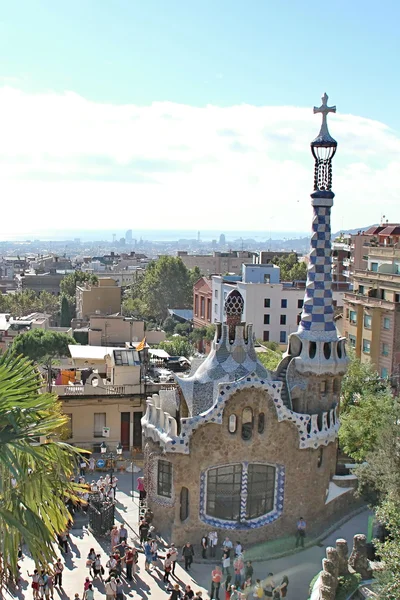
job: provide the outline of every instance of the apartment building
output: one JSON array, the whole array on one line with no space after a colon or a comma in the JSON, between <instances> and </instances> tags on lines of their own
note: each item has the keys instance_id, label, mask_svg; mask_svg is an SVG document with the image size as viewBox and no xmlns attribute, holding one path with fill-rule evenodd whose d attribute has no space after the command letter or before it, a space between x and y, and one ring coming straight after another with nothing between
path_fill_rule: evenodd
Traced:
<instances>
[{"instance_id":1,"label":"apartment building","mask_svg":"<svg viewBox=\"0 0 400 600\"><path fill-rule=\"evenodd\" d=\"M113 278L109 277L99 277L97 284L90 284L78 285L76 288L76 310L78 319L89 319L90 316L95 314L104 315L109 315L119 313L121 309L121 288Z\"/></svg>"},{"instance_id":2,"label":"apartment building","mask_svg":"<svg viewBox=\"0 0 400 600\"><path fill-rule=\"evenodd\" d=\"M208 277L202 277L194 284L193 291L193 324L195 328L207 326L213 323L212 316L212 300L213 296L212 287L212 280Z\"/></svg>"},{"instance_id":3,"label":"apartment building","mask_svg":"<svg viewBox=\"0 0 400 600\"><path fill-rule=\"evenodd\" d=\"M281 345L283 349L291 333L297 330L303 305L305 286L305 282L297 282L289 283L280 281L280 270L278 266L271 264L245 264L243 267L241 280L237 281L221 276L212 276L212 283L213 298L212 303L212 316L213 322L225 322L224 305L227 294L236 287L244 298L244 307L243 320L248 323L252 323L256 338L266 342L273 341ZM333 297L335 306L343 306L343 292L333 289Z\"/></svg>"},{"instance_id":4,"label":"apartment building","mask_svg":"<svg viewBox=\"0 0 400 600\"><path fill-rule=\"evenodd\" d=\"M370 362L376 367L382 378L392 377L392 383L395 388L399 385L400 365L400 226L397 226L397 240L395 226L390 225L390 231L379 235L374 234L363 244L366 269L355 269L353 275L353 292L345 293L344 310L344 333L348 340L349 345L353 347L357 356L364 362ZM378 233L385 232L383 227Z\"/></svg>"},{"instance_id":5,"label":"apartment building","mask_svg":"<svg viewBox=\"0 0 400 600\"><path fill-rule=\"evenodd\" d=\"M242 269L242 264L255 260L258 255L256 252L244 251L216 252L204 255L196 254L190 254L186 251L178 251L177 255L183 262L188 269L192 269L198 266L202 275L222 274L231 273L236 274L240 274Z\"/></svg>"}]
</instances>

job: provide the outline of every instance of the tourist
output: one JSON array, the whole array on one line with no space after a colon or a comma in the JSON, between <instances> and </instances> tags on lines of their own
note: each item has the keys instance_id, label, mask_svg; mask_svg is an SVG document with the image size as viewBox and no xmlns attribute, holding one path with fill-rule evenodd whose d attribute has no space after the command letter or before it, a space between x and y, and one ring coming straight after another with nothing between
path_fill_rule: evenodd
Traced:
<instances>
[{"instance_id":1,"label":"tourist","mask_svg":"<svg viewBox=\"0 0 400 600\"><path fill-rule=\"evenodd\" d=\"M180 591L179 586L178 584L175 584L171 592L171 594L169 598L169 600L181 600L182 595Z\"/></svg>"},{"instance_id":2,"label":"tourist","mask_svg":"<svg viewBox=\"0 0 400 600\"><path fill-rule=\"evenodd\" d=\"M184 559L185 563L185 570L188 571L193 561L194 551L193 546L189 543L191 542L188 542L183 546L182 551L182 555Z\"/></svg>"},{"instance_id":3,"label":"tourist","mask_svg":"<svg viewBox=\"0 0 400 600\"><path fill-rule=\"evenodd\" d=\"M152 521L154 516L152 511L150 510L152 509L147 509L145 513L144 518L149 525L150 525Z\"/></svg>"},{"instance_id":4,"label":"tourist","mask_svg":"<svg viewBox=\"0 0 400 600\"><path fill-rule=\"evenodd\" d=\"M103 581L104 569L101 562L101 558L100 554L97 554L92 566L93 574L93 578L101 577L100 578L102 582Z\"/></svg>"},{"instance_id":5,"label":"tourist","mask_svg":"<svg viewBox=\"0 0 400 600\"><path fill-rule=\"evenodd\" d=\"M84 600L94 600L94 592L92 583L89 583L88 587L85 591L84 596L83 595Z\"/></svg>"},{"instance_id":6,"label":"tourist","mask_svg":"<svg viewBox=\"0 0 400 600\"><path fill-rule=\"evenodd\" d=\"M265 583L264 592L266 597L269 598L273 597L273 590L276 588L275 583L273 579L273 573L268 573L268 575Z\"/></svg>"},{"instance_id":7,"label":"tourist","mask_svg":"<svg viewBox=\"0 0 400 600\"><path fill-rule=\"evenodd\" d=\"M89 469L91 474L93 474L95 469L95 460L93 456L92 456L89 461Z\"/></svg>"},{"instance_id":8,"label":"tourist","mask_svg":"<svg viewBox=\"0 0 400 600\"><path fill-rule=\"evenodd\" d=\"M172 563L172 572L173 576L175 574L175 570L176 562L178 558L178 553L174 543L171 543L171 546L168 551L168 554L169 552Z\"/></svg>"},{"instance_id":9,"label":"tourist","mask_svg":"<svg viewBox=\"0 0 400 600\"><path fill-rule=\"evenodd\" d=\"M245 580L245 586L247 587L252 585L253 579L254 569L253 569L251 561L247 561L245 569L245 576L244 574Z\"/></svg>"},{"instance_id":10,"label":"tourist","mask_svg":"<svg viewBox=\"0 0 400 600\"><path fill-rule=\"evenodd\" d=\"M218 542L218 535L216 531L210 531L208 535L208 544L210 548L210 556L211 558L215 558L216 553L216 549Z\"/></svg>"},{"instance_id":11,"label":"tourist","mask_svg":"<svg viewBox=\"0 0 400 600\"><path fill-rule=\"evenodd\" d=\"M82 458L80 461L80 476L83 477L85 476L86 468L86 461Z\"/></svg>"},{"instance_id":12,"label":"tourist","mask_svg":"<svg viewBox=\"0 0 400 600\"><path fill-rule=\"evenodd\" d=\"M122 581L118 578L117 580L116 578L116 600L124 600L123 585Z\"/></svg>"},{"instance_id":13,"label":"tourist","mask_svg":"<svg viewBox=\"0 0 400 600\"><path fill-rule=\"evenodd\" d=\"M62 586L62 576L64 568L64 566L62 563L61 558L58 558L54 566L54 576L55 574L54 584L55 586L59 585L60 589Z\"/></svg>"},{"instance_id":14,"label":"tourist","mask_svg":"<svg viewBox=\"0 0 400 600\"><path fill-rule=\"evenodd\" d=\"M190 585L186 585L183 597L183 600L192 600L193 596L194 598L194 593Z\"/></svg>"},{"instance_id":15,"label":"tourist","mask_svg":"<svg viewBox=\"0 0 400 600\"><path fill-rule=\"evenodd\" d=\"M230 567L230 552L229 548L225 547L224 548L222 559L222 570L223 574L231 576Z\"/></svg>"},{"instance_id":16,"label":"tourist","mask_svg":"<svg viewBox=\"0 0 400 600\"><path fill-rule=\"evenodd\" d=\"M46 599L51 598L51 600L54 600L54 579L52 574L48 572L46 574L47 578L46 585L44 590Z\"/></svg>"},{"instance_id":17,"label":"tourist","mask_svg":"<svg viewBox=\"0 0 400 600\"><path fill-rule=\"evenodd\" d=\"M90 486L90 488L93 493L97 493L99 490L97 483L95 480L92 480L92 482Z\"/></svg>"},{"instance_id":18,"label":"tourist","mask_svg":"<svg viewBox=\"0 0 400 600\"><path fill-rule=\"evenodd\" d=\"M74 598L74 600L80 600L80 596L79 593L75 593Z\"/></svg>"},{"instance_id":19,"label":"tourist","mask_svg":"<svg viewBox=\"0 0 400 600\"><path fill-rule=\"evenodd\" d=\"M239 600L239 595L238 590L237 590L235 585L231 585L230 588L230 600Z\"/></svg>"},{"instance_id":20,"label":"tourist","mask_svg":"<svg viewBox=\"0 0 400 600\"><path fill-rule=\"evenodd\" d=\"M145 563L145 570L150 573L150 566L152 563L152 552L150 542L147 540L144 545Z\"/></svg>"},{"instance_id":21,"label":"tourist","mask_svg":"<svg viewBox=\"0 0 400 600\"><path fill-rule=\"evenodd\" d=\"M132 581L133 578L132 575L134 567L134 553L132 548L128 546L126 549L125 558L126 573L126 577L128 581Z\"/></svg>"},{"instance_id":22,"label":"tourist","mask_svg":"<svg viewBox=\"0 0 400 600\"><path fill-rule=\"evenodd\" d=\"M58 539L59 544L62 551L66 554L68 553L68 532L66 531L64 531L59 534Z\"/></svg>"},{"instance_id":23,"label":"tourist","mask_svg":"<svg viewBox=\"0 0 400 600\"><path fill-rule=\"evenodd\" d=\"M230 540L228 536L226 536L223 542L222 547L225 548L231 549L233 548L233 544L231 540Z\"/></svg>"},{"instance_id":24,"label":"tourist","mask_svg":"<svg viewBox=\"0 0 400 600\"><path fill-rule=\"evenodd\" d=\"M296 548L297 548L299 544L299 542L304 549L304 540L306 533L306 523L302 516L300 518L297 523L296 542Z\"/></svg>"},{"instance_id":25,"label":"tourist","mask_svg":"<svg viewBox=\"0 0 400 600\"><path fill-rule=\"evenodd\" d=\"M144 500L146 497L146 492L144 484L144 478L142 477L138 477L137 482L137 489L139 492L139 498L140 500Z\"/></svg>"},{"instance_id":26,"label":"tourist","mask_svg":"<svg viewBox=\"0 0 400 600\"><path fill-rule=\"evenodd\" d=\"M171 572L172 566L172 562L171 557L169 553L168 552L164 561L164 574L163 579L164 583L168 583L169 581L169 576Z\"/></svg>"},{"instance_id":27,"label":"tourist","mask_svg":"<svg viewBox=\"0 0 400 600\"><path fill-rule=\"evenodd\" d=\"M260 579L256 579L256 583L253 590L253 597L255 600L259 598L263 598L265 591L266 590L263 590Z\"/></svg>"},{"instance_id":28,"label":"tourist","mask_svg":"<svg viewBox=\"0 0 400 600\"><path fill-rule=\"evenodd\" d=\"M149 531L149 525L148 523L144 518L139 525L140 543L144 543L147 540Z\"/></svg>"},{"instance_id":29,"label":"tourist","mask_svg":"<svg viewBox=\"0 0 400 600\"><path fill-rule=\"evenodd\" d=\"M44 589L46 585L47 581L47 579L46 574L44 570L41 570L39 578L39 596L42 600L44 597Z\"/></svg>"},{"instance_id":30,"label":"tourist","mask_svg":"<svg viewBox=\"0 0 400 600\"><path fill-rule=\"evenodd\" d=\"M111 577L111 579L105 583L105 586L106 600L112 600L116 599L117 588L117 584L115 578L116 577Z\"/></svg>"},{"instance_id":31,"label":"tourist","mask_svg":"<svg viewBox=\"0 0 400 600\"><path fill-rule=\"evenodd\" d=\"M240 587L242 586L242 574L244 566L242 555L240 555L235 558L233 565L235 578L234 580L235 586Z\"/></svg>"},{"instance_id":32,"label":"tourist","mask_svg":"<svg viewBox=\"0 0 400 600\"><path fill-rule=\"evenodd\" d=\"M121 523L119 531L119 543L123 542L127 542L127 538L128 534L127 530L124 525L124 523Z\"/></svg>"},{"instance_id":33,"label":"tourist","mask_svg":"<svg viewBox=\"0 0 400 600\"><path fill-rule=\"evenodd\" d=\"M109 559L106 564L106 568L108 569L109 573L109 579L117 574L117 561L114 555L110 553Z\"/></svg>"},{"instance_id":34,"label":"tourist","mask_svg":"<svg viewBox=\"0 0 400 600\"><path fill-rule=\"evenodd\" d=\"M287 576L285 575L284 575L281 582L280 587L280 589L281 597L284 598L287 596L287 591L289 583L289 580Z\"/></svg>"},{"instance_id":35,"label":"tourist","mask_svg":"<svg viewBox=\"0 0 400 600\"><path fill-rule=\"evenodd\" d=\"M96 554L94 550L94 548L91 548L87 556L86 565L86 566L89 570L89 575L93 577L92 572L93 564L96 558Z\"/></svg>"},{"instance_id":36,"label":"tourist","mask_svg":"<svg viewBox=\"0 0 400 600\"><path fill-rule=\"evenodd\" d=\"M204 535L201 539L202 557L204 559L208 558L207 557L207 552L208 540L206 535Z\"/></svg>"},{"instance_id":37,"label":"tourist","mask_svg":"<svg viewBox=\"0 0 400 600\"><path fill-rule=\"evenodd\" d=\"M39 596L39 577L40 577L39 573L37 569L35 569L31 575L27 570L28 577L32 578L32 582L31 586L33 591L33 596L34 600L38 600Z\"/></svg>"},{"instance_id":38,"label":"tourist","mask_svg":"<svg viewBox=\"0 0 400 600\"><path fill-rule=\"evenodd\" d=\"M235 550L235 556L238 556L243 554L243 549L241 544L240 541L236 541Z\"/></svg>"},{"instance_id":39,"label":"tourist","mask_svg":"<svg viewBox=\"0 0 400 600\"><path fill-rule=\"evenodd\" d=\"M201 591L197 591L194 597L194 600L202 600L202 593Z\"/></svg>"},{"instance_id":40,"label":"tourist","mask_svg":"<svg viewBox=\"0 0 400 600\"><path fill-rule=\"evenodd\" d=\"M88 588L90 584L90 580L89 577L86 577L84 583L84 587L83 592L84 590L83 597L85 597L85 593Z\"/></svg>"},{"instance_id":41,"label":"tourist","mask_svg":"<svg viewBox=\"0 0 400 600\"><path fill-rule=\"evenodd\" d=\"M151 540L150 545L151 546L152 560L153 567L156 568L156 566L158 559L158 545L156 541L157 540Z\"/></svg>"},{"instance_id":42,"label":"tourist","mask_svg":"<svg viewBox=\"0 0 400 600\"><path fill-rule=\"evenodd\" d=\"M116 499L116 495L117 487L118 480L116 476L114 476L111 478L110 485L110 489L112 490L114 498L114 500Z\"/></svg>"},{"instance_id":43,"label":"tourist","mask_svg":"<svg viewBox=\"0 0 400 600\"><path fill-rule=\"evenodd\" d=\"M222 575L221 568L217 565L213 570L211 574L211 585L210 600L219 600L219 592L221 583Z\"/></svg>"},{"instance_id":44,"label":"tourist","mask_svg":"<svg viewBox=\"0 0 400 600\"><path fill-rule=\"evenodd\" d=\"M111 548L113 548L119 544L119 531L116 525L114 525L111 530L110 534L111 544Z\"/></svg>"}]
</instances>

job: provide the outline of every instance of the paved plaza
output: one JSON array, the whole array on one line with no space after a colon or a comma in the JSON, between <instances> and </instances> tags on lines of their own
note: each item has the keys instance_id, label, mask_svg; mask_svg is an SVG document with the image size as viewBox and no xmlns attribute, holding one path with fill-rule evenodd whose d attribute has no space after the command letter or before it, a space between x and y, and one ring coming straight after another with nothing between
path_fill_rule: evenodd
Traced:
<instances>
[{"instance_id":1,"label":"paved plaza","mask_svg":"<svg viewBox=\"0 0 400 600\"><path fill-rule=\"evenodd\" d=\"M288 600L307 600L309 582L321 567L321 561L325 554L326 546L332 545L338 537L345 537L350 543L355 533L367 533L368 511L363 511L325 539L322 544L313 547L279 559L253 563L255 577L262 579L271 571L278 583L284 574L289 577ZM55 588L54 600L73 600L76 593L82 598L84 580L87 575L86 560L89 549L93 547L96 551L101 553L104 567L111 547L109 538L97 539L86 528L71 530L71 543L68 555L63 557L65 565L62 589ZM139 568L136 580L130 584L124 584L126 598L137 598L157 600L167 600L169 595L162 580L163 571L161 561L157 570L147 574L144 568L144 556L139 554ZM125 522L128 526L130 541L138 547L138 539L136 535L138 522L138 497L135 492L133 500L131 495L132 477L129 473L117 474L119 480L116 507L116 522ZM203 599L209 598L210 576L214 563L198 562L193 563L190 573L184 571L182 561L176 566L175 579L170 580L182 586L189 583L194 591L201 590ZM32 599L33 597L27 570L31 573L34 567L29 557L24 557L20 564L22 580L19 588L8 591L6 598ZM95 600L105 599L104 585L98 580L94 580ZM134 475L134 489L136 490L136 475ZM222 592L219 600L224 600ZM162 548L160 554L164 555Z\"/></svg>"}]
</instances>

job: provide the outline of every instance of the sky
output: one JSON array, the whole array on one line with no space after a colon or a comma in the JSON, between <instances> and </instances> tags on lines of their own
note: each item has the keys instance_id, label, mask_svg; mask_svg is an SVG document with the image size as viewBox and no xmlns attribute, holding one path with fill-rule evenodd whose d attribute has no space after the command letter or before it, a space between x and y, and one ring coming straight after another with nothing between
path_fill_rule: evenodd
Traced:
<instances>
[{"instance_id":1,"label":"sky","mask_svg":"<svg viewBox=\"0 0 400 600\"><path fill-rule=\"evenodd\" d=\"M3 218L0 222L0 239L10 239L20 232L59 231L63 229L146 229L281 230L306 231L310 229L313 163L308 144L319 132L320 118L311 111L326 90L338 113L329 116L329 130L339 144L333 167L333 189L336 195L332 216L332 230L359 227L378 222L383 214L391 221L400 221L399 201L400 134L398 58L400 54L400 2L360 0L317 3L309 1L227 0L78 0L23 0L3 4L0 18L0 188Z\"/></svg>"}]
</instances>

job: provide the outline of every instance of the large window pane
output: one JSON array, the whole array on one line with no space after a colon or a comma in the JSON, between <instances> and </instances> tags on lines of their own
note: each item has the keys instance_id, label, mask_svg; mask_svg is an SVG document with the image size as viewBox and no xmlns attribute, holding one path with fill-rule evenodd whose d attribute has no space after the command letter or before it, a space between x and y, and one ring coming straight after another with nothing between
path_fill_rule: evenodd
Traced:
<instances>
[{"instance_id":1,"label":"large window pane","mask_svg":"<svg viewBox=\"0 0 400 600\"><path fill-rule=\"evenodd\" d=\"M171 498L172 494L172 464L167 461L159 460L158 463L157 491L158 495L166 497Z\"/></svg>"},{"instance_id":2,"label":"large window pane","mask_svg":"<svg viewBox=\"0 0 400 600\"><path fill-rule=\"evenodd\" d=\"M239 521L240 517L240 507L242 468L242 464L236 464L215 468L209 470L207 476L207 504L206 511L208 515L227 520L234 521Z\"/></svg>"},{"instance_id":3,"label":"large window pane","mask_svg":"<svg viewBox=\"0 0 400 600\"><path fill-rule=\"evenodd\" d=\"M246 519L252 519L264 515L271 511L274 505L275 483L275 468L269 465L249 464L248 469L248 488L246 512Z\"/></svg>"}]
</instances>

